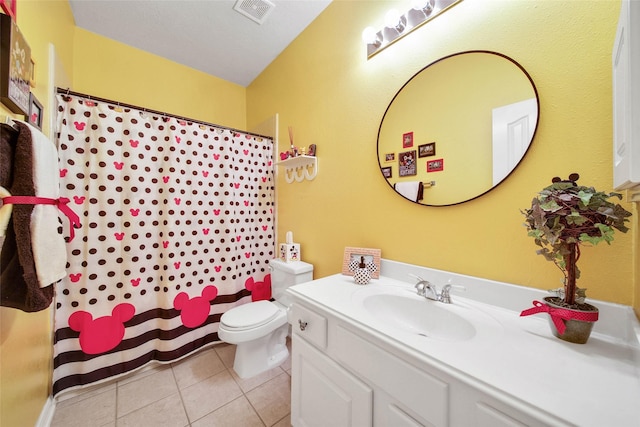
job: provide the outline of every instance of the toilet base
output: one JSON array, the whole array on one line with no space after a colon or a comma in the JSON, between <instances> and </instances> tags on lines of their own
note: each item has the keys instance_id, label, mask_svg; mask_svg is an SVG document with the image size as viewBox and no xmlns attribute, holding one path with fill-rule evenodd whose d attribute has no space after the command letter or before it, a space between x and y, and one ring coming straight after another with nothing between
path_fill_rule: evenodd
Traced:
<instances>
[{"instance_id":1,"label":"toilet base","mask_svg":"<svg viewBox=\"0 0 640 427\"><path fill-rule=\"evenodd\" d=\"M286 339L289 326L286 322L272 333L264 337L254 340L237 344L233 368L239 377L243 379L252 377L274 368L283 363L289 357L289 353L286 343Z\"/></svg>"}]
</instances>

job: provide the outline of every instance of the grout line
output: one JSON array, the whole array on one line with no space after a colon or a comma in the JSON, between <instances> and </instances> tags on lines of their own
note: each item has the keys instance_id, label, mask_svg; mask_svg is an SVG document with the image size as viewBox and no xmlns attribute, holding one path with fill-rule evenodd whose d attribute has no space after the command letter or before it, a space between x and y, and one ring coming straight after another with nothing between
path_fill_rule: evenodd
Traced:
<instances>
[{"instance_id":1,"label":"grout line","mask_svg":"<svg viewBox=\"0 0 640 427\"><path fill-rule=\"evenodd\" d=\"M262 426L268 427L265 422L262 418L257 410L253 405L250 399L248 398L247 393L253 390L259 386L255 386L245 392L238 380L241 378L236 378L232 367L227 367L221 359L219 354L217 354L220 359L225 367L225 368L240 390L242 394L242 396L248 403L260 421L264 425ZM234 401L236 400L238 399L234 399Z\"/></svg>"},{"instance_id":2,"label":"grout line","mask_svg":"<svg viewBox=\"0 0 640 427\"><path fill-rule=\"evenodd\" d=\"M119 386L118 381L116 381L115 384L115 413L114 422L117 427L118 421L118 404Z\"/></svg>"},{"instance_id":3,"label":"grout line","mask_svg":"<svg viewBox=\"0 0 640 427\"><path fill-rule=\"evenodd\" d=\"M261 422L262 422L263 426L268 427L265 421L262 417L259 412L254 406L250 399L243 393L244 396L247 401L253 410L254 412L258 417Z\"/></svg>"},{"instance_id":4,"label":"grout line","mask_svg":"<svg viewBox=\"0 0 640 427\"><path fill-rule=\"evenodd\" d=\"M190 424L196 420L191 420L185 404L182 392L182 390L180 387L175 373L173 363L169 366L171 367L172 375L176 384L176 388L178 389L178 392L182 408L186 416L188 422L188 426L192 426Z\"/></svg>"},{"instance_id":5,"label":"grout line","mask_svg":"<svg viewBox=\"0 0 640 427\"><path fill-rule=\"evenodd\" d=\"M290 415L290 412L274 423L268 426L266 422L261 416L259 411L254 406L250 399L246 396L245 392L245 396L250 405L254 410L263 424L267 427L271 427L279 422L283 419ZM254 390L264 385L269 382L273 381L283 375L285 375L290 378L287 372L279 366L278 368L282 371L280 373L261 384L248 391L249 392Z\"/></svg>"},{"instance_id":6,"label":"grout line","mask_svg":"<svg viewBox=\"0 0 640 427\"><path fill-rule=\"evenodd\" d=\"M288 417L290 417L290 413L284 416L273 424L274 425L278 424L279 423ZM269 427L268 425L267 427ZM271 425L270 427L272 427Z\"/></svg>"}]
</instances>

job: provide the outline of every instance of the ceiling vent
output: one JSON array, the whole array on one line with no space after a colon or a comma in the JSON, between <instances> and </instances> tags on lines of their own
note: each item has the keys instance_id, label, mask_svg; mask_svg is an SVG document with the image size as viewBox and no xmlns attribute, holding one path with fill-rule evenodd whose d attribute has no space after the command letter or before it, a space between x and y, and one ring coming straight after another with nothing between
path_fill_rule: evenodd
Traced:
<instances>
[{"instance_id":1,"label":"ceiling vent","mask_svg":"<svg viewBox=\"0 0 640 427\"><path fill-rule=\"evenodd\" d=\"M275 7L275 4L268 0L238 0L234 6L234 10L259 24L264 23L266 19Z\"/></svg>"}]
</instances>

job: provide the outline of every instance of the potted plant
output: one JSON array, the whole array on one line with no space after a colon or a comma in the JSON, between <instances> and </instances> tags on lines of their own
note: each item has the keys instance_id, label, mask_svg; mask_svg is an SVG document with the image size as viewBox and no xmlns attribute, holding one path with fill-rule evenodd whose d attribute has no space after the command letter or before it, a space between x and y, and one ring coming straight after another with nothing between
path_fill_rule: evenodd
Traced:
<instances>
[{"instance_id":1,"label":"potted plant","mask_svg":"<svg viewBox=\"0 0 640 427\"><path fill-rule=\"evenodd\" d=\"M587 343L593 324L598 319L598 308L584 302L585 290L576 287L576 281L581 275L576 263L580 257L580 248L584 245L596 245L601 242L612 243L615 229L625 233L628 229L625 224L631 214L620 205L608 201L612 197L622 198L621 194L601 192L592 187L580 186L576 182L579 178L578 173L572 173L567 181L556 177L552 179L552 184L544 188L533 200L530 208L521 211L525 217L529 236L533 237L540 248L537 252L556 265L564 274L563 287L553 291L556 295L544 298L546 304L534 300L534 308L522 311L521 316L544 312L549 312L554 335L563 340L576 343Z\"/></svg>"}]
</instances>

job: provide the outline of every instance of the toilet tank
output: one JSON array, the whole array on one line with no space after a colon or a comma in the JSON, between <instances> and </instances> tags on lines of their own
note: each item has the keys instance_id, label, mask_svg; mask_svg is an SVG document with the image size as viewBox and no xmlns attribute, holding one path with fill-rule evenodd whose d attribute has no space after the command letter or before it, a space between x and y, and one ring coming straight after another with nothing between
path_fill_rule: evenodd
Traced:
<instances>
[{"instance_id":1,"label":"toilet tank","mask_svg":"<svg viewBox=\"0 0 640 427\"><path fill-rule=\"evenodd\" d=\"M288 262L284 262L279 259L274 259L269 261L271 272L272 298L288 307L290 302L285 294L286 289L291 286L313 280L313 265L302 261Z\"/></svg>"}]
</instances>

